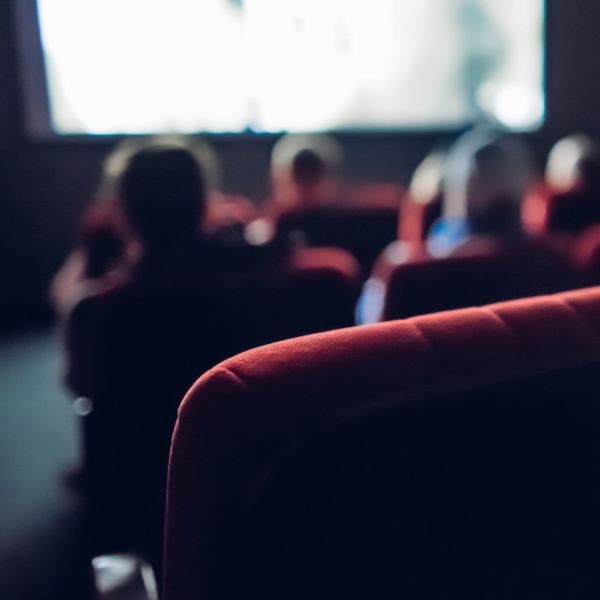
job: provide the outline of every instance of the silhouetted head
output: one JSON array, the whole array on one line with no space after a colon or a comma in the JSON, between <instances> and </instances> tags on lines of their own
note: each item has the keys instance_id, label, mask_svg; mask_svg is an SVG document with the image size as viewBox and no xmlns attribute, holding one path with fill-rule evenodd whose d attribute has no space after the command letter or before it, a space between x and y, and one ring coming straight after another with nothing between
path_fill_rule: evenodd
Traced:
<instances>
[{"instance_id":1,"label":"silhouetted head","mask_svg":"<svg viewBox=\"0 0 600 600\"><path fill-rule=\"evenodd\" d=\"M203 138L196 136L192 137L178 134L168 135L161 135L152 136L136 136L127 138L119 142L110 152L103 163L101 180L96 196L98 200L106 200L111 201L117 198L121 178L132 156L145 149L161 146L176 147L188 150L195 158L200 165L208 189L219 187L221 175L221 169L217 156L211 147Z\"/></svg>"},{"instance_id":2,"label":"silhouetted head","mask_svg":"<svg viewBox=\"0 0 600 600\"><path fill-rule=\"evenodd\" d=\"M291 174L294 181L299 184L306 184L310 185L316 183L324 177L328 175L329 169L324 159L314 149L306 148L298 152L293 158L291 166Z\"/></svg>"},{"instance_id":3,"label":"silhouetted head","mask_svg":"<svg viewBox=\"0 0 600 600\"><path fill-rule=\"evenodd\" d=\"M553 147L548 158L546 170L546 179L551 188L556 192L565 192L579 186L589 186L596 187L600 186L600 152L594 140L584 135L578 134L565 137L557 142Z\"/></svg>"},{"instance_id":4,"label":"silhouetted head","mask_svg":"<svg viewBox=\"0 0 600 600\"><path fill-rule=\"evenodd\" d=\"M192 153L184 147L164 145L146 148L136 153L130 158L120 179L119 194L125 217L146 249L161 249L171 247L195 235L204 214L206 202L205 176L198 162Z\"/></svg>"},{"instance_id":5,"label":"silhouetted head","mask_svg":"<svg viewBox=\"0 0 600 600\"><path fill-rule=\"evenodd\" d=\"M474 130L461 138L451 150L448 160L445 181L445 200L444 212L447 217L466 219L471 233L485 235L508 235L521 231L521 205L532 179L532 162L528 150L515 138L485 130Z\"/></svg>"},{"instance_id":6,"label":"silhouetted head","mask_svg":"<svg viewBox=\"0 0 600 600\"><path fill-rule=\"evenodd\" d=\"M338 143L331 137L324 135L288 134L280 139L275 145L272 152L271 171L274 197L278 203L285 206L319 204L327 202L334 194L334 190L342 157L342 152Z\"/></svg>"}]
</instances>

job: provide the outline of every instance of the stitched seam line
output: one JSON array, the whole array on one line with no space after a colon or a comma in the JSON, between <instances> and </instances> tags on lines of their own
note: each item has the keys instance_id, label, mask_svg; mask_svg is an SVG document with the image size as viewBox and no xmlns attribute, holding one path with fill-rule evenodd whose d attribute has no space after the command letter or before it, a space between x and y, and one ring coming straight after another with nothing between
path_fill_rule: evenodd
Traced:
<instances>
[{"instance_id":1,"label":"stitched seam line","mask_svg":"<svg viewBox=\"0 0 600 600\"><path fill-rule=\"evenodd\" d=\"M437 354L435 347L430 337L425 332L420 325L418 321L409 322L413 328L417 333L422 340L424 341L426 346L433 357Z\"/></svg>"},{"instance_id":2,"label":"stitched seam line","mask_svg":"<svg viewBox=\"0 0 600 600\"><path fill-rule=\"evenodd\" d=\"M247 381L242 376L229 366L221 366L220 369L225 373L233 378L237 384L241 386L247 390L249 386Z\"/></svg>"},{"instance_id":3,"label":"stitched seam line","mask_svg":"<svg viewBox=\"0 0 600 600\"><path fill-rule=\"evenodd\" d=\"M600 344L600 337L594 333L590 334L595 328L590 320L585 316L566 298L558 296L554 296L553 299L559 306L562 306L575 316L582 326L587 335L588 339L592 340L596 345Z\"/></svg>"},{"instance_id":4,"label":"stitched seam line","mask_svg":"<svg viewBox=\"0 0 600 600\"><path fill-rule=\"evenodd\" d=\"M489 307L481 307L480 309L482 313L486 314L493 317L496 321L500 323L505 330L517 343L517 347L518 346L522 348L522 344L520 339L514 328L513 328L503 316L497 313Z\"/></svg>"}]
</instances>

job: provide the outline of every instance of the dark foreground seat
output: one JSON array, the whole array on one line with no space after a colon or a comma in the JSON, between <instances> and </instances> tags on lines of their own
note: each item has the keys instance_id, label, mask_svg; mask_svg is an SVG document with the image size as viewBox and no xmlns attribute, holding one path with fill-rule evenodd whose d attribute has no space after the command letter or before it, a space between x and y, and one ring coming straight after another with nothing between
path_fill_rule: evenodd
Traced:
<instances>
[{"instance_id":1,"label":"dark foreground seat","mask_svg":"<svg viewBox=\"0 0 600 600\"><path fill-rule=\"evenodd\" d=\"M336 249L308 249L283 256L279 263L228 273L217 272L198 280L177 280L128 283L84 299L72 310L67 327L68 380L75 392L91 400L94 409L84 419L84 439L86 480L91 499L97 506L96 519L93 534L102 540L95 552L139 550L155 559L160 546L168 450L178 404L198 375L230 356L259 345L296 336L352 325L357 283L357 266L349 255Z\"/></svg>"},{"instance_id":2,"label":"dark foreground seat","mask_svg":"<svg viewBox=\"0 0 600 600\"><path fill-rule=\"evenodd\" d=\"M600 288L325 333L263 347L230 359L203 376L191 389L180 408L171 449L165 548L165 600L228 598L595 598L600 592L600 385Z\"/></svg>"}]
</instances>

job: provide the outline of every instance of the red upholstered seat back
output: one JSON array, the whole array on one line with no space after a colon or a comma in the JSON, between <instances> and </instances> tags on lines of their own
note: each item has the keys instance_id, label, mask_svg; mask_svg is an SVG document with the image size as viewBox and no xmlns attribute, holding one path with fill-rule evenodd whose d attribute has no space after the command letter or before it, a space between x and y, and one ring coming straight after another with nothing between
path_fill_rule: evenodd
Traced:
<instances>
[{"instance_id":1,"label":"red upholstered seat back","mask_svg":"<svg viewBox=\"0 0 600 600\"><path fill-rule=\"evenodd\" d=\"M570 261L553 247L535 243L522 243L513 247L484 244L481 248L472 248L463 254L441 259L421 259L400 264L387 269L386 290L383 319L388 320L471 306L478 306L494 302L556 292L576 287L579 281L571 266ZM379 271L385 270L379 265Z\"/></svg>"},{"instance_id":2,"label":"red upholstered seat back","mask_svg":"<svg viewBox=\"0 0 600 600\"><path fill-rule=\"evenodd\" d=\"M371 184L354 185L348 192L348 201L350 205L357 207L385 207L397 211L400 207L404 197L405 191L403 187L395 183L375 183Z\"/></svg>"},{"instance_id":3,"label":"red upholstered seat back","mask_svg":"<svg viewBox=\"0 0 600 600\"><path fill-rule=\"evenodd\" d=\"M580 272L583 279L590 285L595 285L600 282L600 225L596 225L588 228L575 239L572 244L572 255L575 266Z\"/></svg>"},{"instance_id":4,"label":"red upholstered seat back","mask_svg":"<svg viewBox=\"0 0 600 600\"><path fill-rule=\"evenodd\" d=\"M597 190L582 188L559 194L553 194L549 195L546 219L546 230L551 231L562 232L570 234L579 234L587 228L600 222L600 195Z\"/></svg>"},{"instance_id":5,"label":"red upholstered seat back","mask_svg":"<svg viewBox=\"0 0 600 600\"><path fill-rule=\"evenodd\" d=\"M590 597L599 590L596 505L600 496L600 412L595 391L600 381L600 288L319 334L259 348L226 361L199 379L181 405L172 443L166 520L165 599L249 597L329 598L334 597L508 597Z\"/></svg>"}]
</instances>

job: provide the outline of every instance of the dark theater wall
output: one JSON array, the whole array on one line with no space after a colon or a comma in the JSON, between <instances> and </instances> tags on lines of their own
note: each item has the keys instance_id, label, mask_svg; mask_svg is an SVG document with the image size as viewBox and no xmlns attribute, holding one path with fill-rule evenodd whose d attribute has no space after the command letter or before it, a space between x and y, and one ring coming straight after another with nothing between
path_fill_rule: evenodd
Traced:
<instances>
[{"instance_id":1,"label":"dark theater wall","mask_svg":"<svg viewBox=\"0 0 600 600\"><path fill-rule=\"evenodd\" d=\"M0 280L3 284L0 293L0 326L21 316L28 320L40 312L49 279L64 258L71 245L78 215L96 185L101 161L112 145L106 141L75 142L61 141L40 143L28 140L23 131L15 32L12 15L16 0L0 1ZM597 114L600 107L600 4L597 0L550 0L548 8L548 98L549 118L545 127L531 137L540 161L552 141L561 135L576 130L600 135L600 121ZM405 180L418 162L439 137L435 134L346 135L341 140L346 150L348 172L357 180ZM225 189L259 197L265 192L269 151L274 140L270 136L253 138L235 137L214 139L214 146L223 163Z\"/></svg>"}]
</instances>

